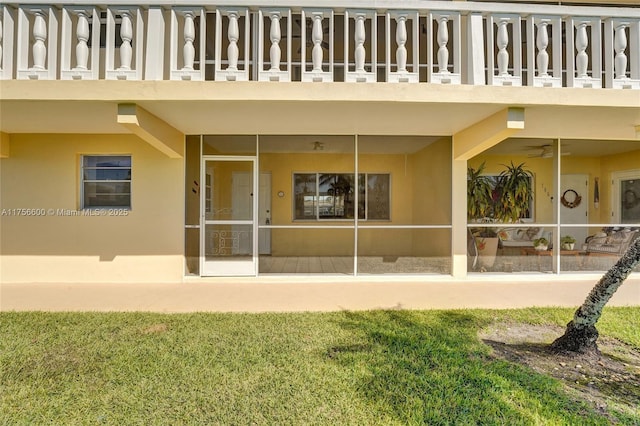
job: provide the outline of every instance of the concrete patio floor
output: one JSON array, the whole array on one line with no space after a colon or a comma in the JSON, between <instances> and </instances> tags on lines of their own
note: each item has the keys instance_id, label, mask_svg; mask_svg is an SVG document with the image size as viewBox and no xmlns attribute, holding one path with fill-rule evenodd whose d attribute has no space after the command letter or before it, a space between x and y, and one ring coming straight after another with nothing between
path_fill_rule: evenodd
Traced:
<instances>
[{"instance_id":1,"label":"concrete patio floor","mask_svg":"<svg viewBox=\"0 0 640 426\"><path fill-rule=\"evenodd\" d=\"M462 281L451 278L399 277L281 276L252 278L187 279L182 283L140 283L122 284L52 283L48 284L10 283L0 284L0 311L96 311L197 312L281 312L392 309L514 308L540 306L554 306L575 307L581 304L600 277L594 274L553 276L546 274L534 274L527 276L506 274L500 275L479 274ZM608 305L613 306L640 306L640 277L636 274L621 286Z\"/></svg>"}]
</instances>

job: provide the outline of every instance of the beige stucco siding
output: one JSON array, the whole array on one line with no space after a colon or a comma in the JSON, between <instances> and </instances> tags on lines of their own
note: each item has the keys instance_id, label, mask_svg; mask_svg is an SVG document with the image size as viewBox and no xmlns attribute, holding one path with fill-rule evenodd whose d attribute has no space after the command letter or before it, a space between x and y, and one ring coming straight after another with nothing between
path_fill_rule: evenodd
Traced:
<instances>
[{"instance_id":1,"label":"beige stucco siding","mask_svg":"<svg viewBox=\"0 0 640 426\"><path fill-rule=\"evenodd\" d=\"M451 225L451 183L452 177L451 158L452 144L450 138L443 138L411 156L411 163L415 171L411 196L415 223L433 225ZM415 256L428 256L449 257L451 253L451 232L448 228L417 231L413 240L413 250Z\"/></svg>"},{"instance_id":2,"label":"beige stucco siding","mask_svg":"<svg viewBox=\"0 0 640 426\"><path fill-rule=\"evenodd\" d=\"M135 136L123 135L14 134L11 140L11 156L0 161L0 175L1 207L5 213L1 218L1 278L3 282L112 282L117 281L140 282L178 282L183 276L184 168L182 159L170 159ZM82 154L130 154L132 158L132 208L118 216L66 216L62 211L77 212L80 208L80 161ZM13 209L46 209L46 215L33 216L15 215Z\"/></svg>"}]
</instances>

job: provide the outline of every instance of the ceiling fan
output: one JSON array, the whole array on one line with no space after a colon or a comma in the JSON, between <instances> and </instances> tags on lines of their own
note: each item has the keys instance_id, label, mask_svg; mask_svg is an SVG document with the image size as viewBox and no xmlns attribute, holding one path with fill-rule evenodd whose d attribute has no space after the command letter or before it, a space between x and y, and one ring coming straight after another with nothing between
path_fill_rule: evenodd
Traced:
<instances>
[{"instance_id":1,"label":"ceiling fan","mask_svg":"<svg viewBox=\"0 0 640 426\"><path fill-rule=\"evenodd\" d=\"M312 143L313 145L313 150L316 151L323 151L324 149L324 143L319 141L316 141Z\"/></svg>"},{"instance_id":2,"label":"ceiling fan","mask_svg":"<svg viewBox=\"0 0 640 426\"><path fill-rule=\"evenodd\" d=\"M528 146L527 149L530 150L535 150L539 152L528 155L529 158L552 158L554 154L553 145L546 145ZM572 154L569 152L562 152L563 156Z\"/></svg>"}]
</instances>

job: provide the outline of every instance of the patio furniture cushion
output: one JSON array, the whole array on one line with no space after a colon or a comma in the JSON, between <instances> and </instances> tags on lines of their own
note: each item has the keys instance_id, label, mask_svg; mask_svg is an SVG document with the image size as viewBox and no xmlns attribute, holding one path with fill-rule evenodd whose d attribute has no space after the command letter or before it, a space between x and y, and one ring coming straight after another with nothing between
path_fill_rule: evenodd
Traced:
<instances>
[{"instance_id":1,"label":"patio furniture cushion","mask_svg":"<svg viewBox=\"0 0 640 426\"><path fill-rule=\"evenodd\" d=\"M604 231L587 238L586 242L587 244L586 252L589 253L599 254L622 255L636 238L640 236L640 231L636 228L626 228L622 229L616 228L605 229Z\"/></svg>"},{"instance_id":2,"label":"patio furniture cushion","mask_svg":"<svg viewBox=\"0 0 640 426\"><path fill-rule=\"evenodd\" d=\"M503 228L498 231L498 236L500 239L503 247L533 247L533 241L543 236L544 228L540 227L530 227L526 228L520 227L519 228L513 227Z\"/></svg>"}]
</instances>

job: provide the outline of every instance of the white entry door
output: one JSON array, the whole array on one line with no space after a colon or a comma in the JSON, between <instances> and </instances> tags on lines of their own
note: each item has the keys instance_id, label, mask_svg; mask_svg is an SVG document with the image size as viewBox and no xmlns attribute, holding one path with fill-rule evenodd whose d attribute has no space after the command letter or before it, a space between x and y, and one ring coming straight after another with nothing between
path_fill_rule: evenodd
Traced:
<instances>
[{"instance_id":1,"label":"white entry door","mask_svg":"<svg viewBox=\"0 0 640 426\"><path fill-rule=\"evenodd\" d=\"M256 163L254 158L238 157L203 157L201 182L206 182L205 189L201 194L201 276L252 276L257 274L256 214L257 208L255 169Z\"/></svg>"},{"instance_id":2,"label":"white entry door","mask_svg":"<svg viewBox=\"0 0 640 426\"><path fill-rule=\"evenodd\" d=\"M588 212L589 202L588 175L584 174L563 174L561 177L561 204L560 216L561 223L568 224L585 224L585 227L567 228L563 230L563 235L570 235L574 237L576 241L576 247L581 247L588 235L586 226L589 222ZM580 197L579 202L577 197Z\"/></svg>"}]
</instances>

